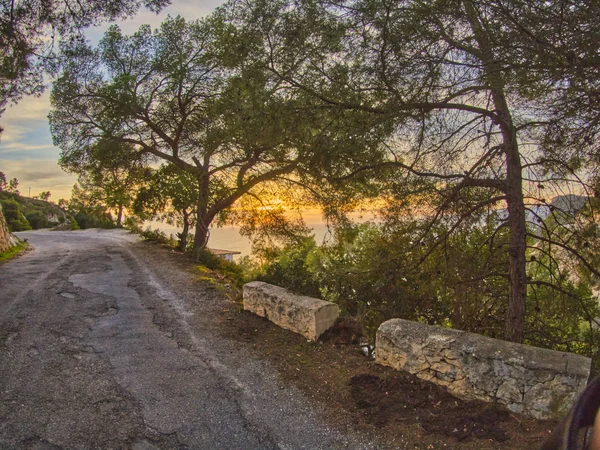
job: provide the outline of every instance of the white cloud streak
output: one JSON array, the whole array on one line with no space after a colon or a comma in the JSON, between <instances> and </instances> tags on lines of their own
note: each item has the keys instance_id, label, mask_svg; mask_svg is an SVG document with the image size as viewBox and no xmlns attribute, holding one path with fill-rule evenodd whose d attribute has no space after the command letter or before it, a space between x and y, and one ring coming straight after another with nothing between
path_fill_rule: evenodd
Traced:
<instances>
[{"instance_id":1,"label":"white cloud streak","mask_svg":"<svg viewBox=\"0 0 600 450\"><path fill-rule=\"evenodd\" d=\"M16 177L19 181L19 189L22 195L27 196L31 187L31 196L38 195L40 192L50 190L52 194L52 200L57 202L59 198L69 198L71 194L72 185L76 182L76 176L62 171L55 160L37 160L33 161L25 160L12 160L0 159L0 170L6 174L7 178L11 179Z\"/></svg>"}]
</instances>

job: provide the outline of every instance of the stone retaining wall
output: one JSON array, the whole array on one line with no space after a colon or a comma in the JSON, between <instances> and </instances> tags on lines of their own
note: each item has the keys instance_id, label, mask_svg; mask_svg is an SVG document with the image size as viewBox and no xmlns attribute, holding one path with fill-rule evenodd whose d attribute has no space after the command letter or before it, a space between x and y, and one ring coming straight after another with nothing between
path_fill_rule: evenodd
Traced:
<instances>
[{"instance_id":1,"label":"stone retaining wall","mask_svg":"<svg viewBox=\"0 0 600 450\"><path fill-rule=\"evenodd\" d=\"M377 331L376 360L380 364L407 371L421 378L446 387L453 394L464 399L477 399L502 403L510 410L537 418L558 418L566 414L579 393L585 388L590 373L591 359L581 356L502 341L462 331L426 325L400 319L392 319L382 324Z\"/></svg>"},{"instance_id":2,"label":"stone retaining wall","mask_svg":"<svg viewBox=\"0 0 600 450\"><path fill-rule=\"evenodd\" d=\"M333 303L309 297L297 295L289 292L283 288L266 283L257 281L248 283L243 286L243 299L244 309L266 318L281 327L303 335L307 338L314 341L334 324L339 315L339 307Z\"/></svg>"}]
</instances>

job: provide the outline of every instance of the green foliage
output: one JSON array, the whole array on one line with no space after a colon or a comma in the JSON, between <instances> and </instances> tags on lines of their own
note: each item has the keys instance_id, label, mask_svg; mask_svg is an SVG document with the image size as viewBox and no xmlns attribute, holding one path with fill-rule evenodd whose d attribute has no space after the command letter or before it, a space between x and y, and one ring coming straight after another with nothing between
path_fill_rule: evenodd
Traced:
<instances>
[{"instance_id":1,"label":"green foliage","mask_svg":"<svg viewBox=\"0 0 600 450\"><path fill-rule=\"evenodd\" d=\"M27 220L33 229L46 228L50 226L50 222L45 214L41 211L34 211L34 212L27 214L26 217Z\"/></svg>"},{"instance_id":2,"label":"green foliage","mask_svg":"<svg viewBox=\"0 0 600 450\"><path fill-rule=\"evenodd\" d=\"M356 2L268 0L257 2L231 2L207 20L187 22L181 17L167 19L155 33L146 25L129 37L112 25L96 49L77 41L65 46L66 64L52 91L51 129L64 167L82 174L72 210L110 219L110 208L118 209L117 224L141 184L134 207L140 214L158 217L183 227L178 246L185 250L190 226L196 225L195 251L207 266L217 262L202 253L211 223L243 223L242 231L262 245L261 264L251 268L261 279L338 302L344 311L360 318L371 334L381 319L400 317L521 341L562 349L591 352L594 347L597 310L591 290L598 280L598 231L594 201L582 221L547 203L545 196L573 187L591 189L591 175L600 161L595 147L598 132L597 71L590 70L597 56L598 27L589 20L598 10L587 2L570 4L569 17L562 21L562 2L517 2L508 9L494 1L394 2L363 0ZM337 225L335 239L320 249L306 235L303 221L289 222L285 209L267 203L263 188L268 182L291 191L301 185ZM365 197L386 201L381 224L351 225L342 216ZM114 182L122 168L127 175L150 161L166 163L148 179L139 178L124 190ZM552 206L550 218L538 217L539 227L529 226L527 214L542 206ZM147 230L148 239L167 240L158 231ZM278 239L283 248L271 248Z\"/></svg>"},{"instance_id":3,"label":"green foliage","mask_svg":"<svg viewBox=\"0 0 600 450\"><path fill-rule=\"evenodd\" d=\"M474 226L456 232L441 246L433 247L433 243L419 239L423 234L425 223L412 220L406 220L399 224L383 226L368 224L348 227L339 231L333 244L324 248L315 265L321 280L321 289L327 297L338 302L349 314L361 317L369 335L373 336L376 327L384 320L397 317L443 326L452 326L496 337L501 337L507 286L506 281L493 275L492 265L504 265L508 263L501 253L491 257L486 248L486 235L481 228ZM442 235L446 230L439 226L433 231L433 235ZM427 239L434 240L429 234Z\"/></svg>"},{"instance_id":4,"label":"green foliage","mask_svg":"<svg viewBox=\"0 0 600 450\"><path fill-rule=\"evenodd\" d=\"M0 79L0 117L9 103L16 103L25 95L41 95L45 86L43 76L46 71L55 72L58 61L53 50L61 43L75 42L83 39L82 33L84 28L102 23L132 16L142 6L157 12L171 2L167 0L126 0L110 1L88 0L62 0L58 2L40 2L36 0L0 1L0 66L2 75Z\"/></svg>"},{"instance_id":5,"label":"green foliage","mask_svg":"<svg viewBox=\"0 0 600 450\"><path fill-rule=\"evenodd\" d=\"M183 251L187 249L189 240L189 231L196 223L200 188L197 177L172 165L163 165L158 169L148 174L146 185L140 188L133 203L133 212L141 219L150 219L163 220L167 223L183 229L177 235L179 239L179 249Z\"/></svg>"},{"instance_id":6,"label":"green foliage","mask_svg":"<svg viewBox=\"0 0 600 450\"><path fill-rule=\"evenodd\" d=\"M14 232L31 230L32 228L26 218L21 212L20 206L18 202L12 199L7 199L5 200L1 200L4 216L8 225L10 231Z\"/></svg>"},{"instance_id":7,"label":"green foliage","mask_svg":"<svg viewBox=\"0 0 600 450\"><path fill-rule=\"evenodd\" d=\"M241 260L248 280L260 280L282 286L294 292L321 298L338 303L344 313L357 318L369 338L373 340L376 329L382 321L397 317L435 325L452 327L502 339L508 287L508 281L503 274L507 271L508 259L505 249L508 231L497 226L501 215L492 213L456 230L441 242L439 238L449 231L440 226L424 234L429 222L406 218L382 223L346 224L336 229L333 240L320 247L310 240L277 248L262 249L258 258ZM600 312L597 297L592 295L589 283L573 280L565 266L556 264L553 269L538 260L529 268L529 287L526 322L526 343L562 351L570 351L591 356L597 351L600 343L597 323Z\"/></svg>"},{"instance_id":8,"label":"green foliage","mask_svg":"<svg viewBox=\"0 0 600 450\"><path fill-rule=\"evenodd\" d=\"M529 287L527 325L526 342L532 345L549 348L556 350L583 354L589 357L595 357L600 349L600 333L598 329L598 317L600 317L600 309L597 296L593 295L589 285L581 282L574 282L568 279L568 275L563 273L559 280L546 284L539 284L539 279Z\"/></svg>"},{"instance_id":9,"label":"green foliage","mask_svg":"<svg viewBox=\"0 0 600 450\"><path fill-rule=\"evenodd\" d=\"M597 56L594 43L600 36L599 27L589 19L599 12L598 5L583 1L569 4L569 19L561 20L564 2L512 2L510 8L497 1L420 1L384 2L377 0L351 2L268 0L226 4L223 13L258 66L267 66L275 75L274 85L282 84L286 96L304 107L302 113L318 115L320 109L339 112L320 137L325 144L319 156L303 167L302 176L324 201L328 215L356 195L401 200L414 195L420 203L419 215L429 215L432 231L439 226L452 233L488 209L506 208L506 217L498 226L508 228L512 237L504 242L511 265L504 265L502 274L509 283L504 337L520 343L523 339L527 286L527 220L525 211L531 202L545 203L541 190L557 192L585 187L593 171L585 162L598 163L596 147L600 109L594 99L598 83L597 73L589 70ZM464 283L467 304L475 293ZM347 145L344 135L360 142L360 146ZM576 120L560 120L567 114ZM565 148L562 142L574 143ZM569 243L568 237L558 244Z\"/></svg>"},{"instance_id":10,"label":"green foliage","mask_svg":"<svg viewBox=\"0 0 600 450\"><path fill-rule=\"evenodd\" d=\"M5 173L0 171L0 192L4 192L16 194L18 195L19 193L18 187L19 183L17 178L14 178L8 181L7 180Z\"/></svg>"},{"instance_id":11,"label":"green foliage","mask_svg":"<svg viewBox=\"0 0 600 450\"><path fill-rule=\"evenodd\" d=\"M159 229L152 229L149 225L146 229L140 230L138 234L144 239L151 242L155 242L175 248L176 244L172 236L167 236L166 233Z\"/></svg>"},{"instance_id":12,"label":"green foliage","mask_svg":"<svg viewBox=\"0 0 600 450\"><path fill-rule=\"evenodd\" d=\"M80 229L98 228L111 229L117 227L109 214L97 209L80 209L72 214Z\"/></svg>"},{"instance_id":13,"label":"green foliage","mask_svg":"<svg viewBox=\"0 0 600 450\"><path fill-rule=\"evenodd\" d=\"M254 40L238 41L234 28L218 14L208 19L188 22L181 17L169 18L154 32L146 25L131 35L126 35L116 26L110 27L96 49L80 43L65 49L66 62L62 74L54 83L51 99L50 125L55 144L60 147L62 165L76 166L98 158L92 153L102 141L126 143L139 152L138 157L150 157L163 163L188 187L194 183L196 232L194 242L196 249L206 246L209 226L215 221L234 220L233 206L244 197L256 196L256 190L265 183L281 179L301 167L306 171L318 172L340 158L327 153L328 149L346 149L366 154L374 151L380 143L373 134L358 131L369 131L366 126L348 135L346 126L338 127L337 116L348 116L355 126L368 122L362 113L317 108L307 113L310 103L307 99L290 99L284 90L280 90L273 74L249 54L247 47ZM191 209L174 205L181 199L167 193L167 187L158 186L159 200L165 204L171 203L178 216ZM144 191L149 204L154 196ZM180 217L173 217L168 220L179 221Z\"/></svg>"},{"instance_id":14,"label":"green foliage","mask_svg":"<svg viewBox=\"0 0 600 450\"><path fill-rule=\"evenodd\" d=\"M74 217L70 219L70 226L71 230L77 230L81 229L81 228L79 224L75 218Z\"/></svg>"},{"instance_id":15,"label":"green foliage","mask_svg":"<svg viewBox=\"0 0 600 450\"><path fill-rule=\"evenodd\" d=\"M108 139L99 140L86 154L74 154L61 157L60 164L65 170L79 174L78 181L78 197L88 205L114 211L116 218L116 225L120 227L122 223L124 210L131 206L137 191L149 174L149 170L146 166L146 158L140 157L133 146Z\"/></svg>"},{"instance_id":16,"label":"green foliage","mask_svg":"<svg viewBox=\"0 0 600 450\"><path fill-rule=\"evenodd\" d=\"M593 293L593 289L598 290L600 277L595 269L598 263L598 254L600 247L598 223L595 217L598 199L572 195L553 198L546 219L538 218L536 225L532 226L529 240L528 263L529 284L528 289L528 325L527 342L535 345L594 356L600 351L600 334L598 330L600 323L600 308L598 295ZM565 242L562 246L555 242Z\"/></svg>"},{"instance_id":17,"label":"green foliage","mask_svg":"<svg viewBox=\"0 0 600 450\"><path fill-rule=\"evenodd\" d=\"M18 205L19 212L23 217L16 215L18 224L14 224L20 230L37 229L42 228L51 227L64 222L70 218L69 214L62 208L56 205L43 200L31 198L23 197L13 192L2 191L0 194L0 201L16 202Z\"/></svg>"},{"instance_id":18,"label":"green foliage","mask_svg":"<svg viewBox=\"0 0 600 450\"><path fill-rule=\"evenodd\" d=\"M111 229L117 226L106 206L97 201L97 199L93 194L77 185L73 186L71 199L64 204L67 210L74 220L78 227L82 229L95 228L100 228Z\"/></svg>"},{"instance_id":19,"label":"green foliage","mask_svg":"<svg viewBox=\"0 0 600 450\"><path fill-rule=\"evenodd\" d=\"M26 249L28 248L28 244L26 242L22 241L19 240L17 244L6 251L4 252L0 252L0 262L6 261L11 259L15 257L21 253Z\"/></svg>"},{"instance_id":20,"label":"green foliage","mask_svg":"<svg viewBox=\"0 0 600 450\"><path fill-rule=\"evenodd\" d=\"M49 191L42 191L38 196L39 199L47 202L51 196L51 192Z\"/></svg>"},{"instance_id":21,"label":"green foliage","mask_svg":"<svg viewBox=\"0 0 600 450\"><path fill-rule=\"evenodd\" d=\"M142 227L143 221L143 220L138 217L134 215L132 216L127 216L124 221L123 226L127 229L131 231L132 233L139 234L142 230L141 225Z\"/></svg>"},{"instance_id":22,"label":"green foliage","mask_svg":"<svg viewBox=\"0 0 600 450\"><path fill-rule=\"evenodd\" d=\"M228 281L236 287L239 288L243 285L244 279L242 267L235 263L215 255L206 249L199 249L196 254L196 262L209 269L217 272Z\"/></svg>"},{"instance_id":23,"label":"green foliage","mask_svg":"<svg viewBox=\"0 0 600 450\"><path fill-rule=\"evenodd\" d=\"M267 262L261 268L257 275L258 280L285 287L290 290L297 293L320 298L321 294L319 287L318 278L312 272L308 262L310 256L318 249L314 240L312 237L306 239L298 245L289 244L280 248L265 249L262 253L262 258Z\"/></svg>"}]
</instances>

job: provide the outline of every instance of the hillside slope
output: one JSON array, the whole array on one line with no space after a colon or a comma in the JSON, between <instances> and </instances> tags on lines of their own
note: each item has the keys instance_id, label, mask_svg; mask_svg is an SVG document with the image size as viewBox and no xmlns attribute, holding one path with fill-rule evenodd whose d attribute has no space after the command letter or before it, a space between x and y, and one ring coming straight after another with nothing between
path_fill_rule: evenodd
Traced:
<instances>
[{"instance_id":1,"label":"hillside slope","mask_svg":"<svg viewBox=\"0 0 600 450\"><path fill-rule=\"evenodd\" d=\"M5 252L16 244L16 240L14 236L9 232L7 224L4 217L1 204L0 206L0 253Z\"/></svg>"},{"instance_id":2,"label":"hillside slope","mask_svg":"<svg viewBox=\"0 0 600 450\"><path fill-rule=\"evenodd\" d=\"M67 212L55 204L43 200L24 197L17 194L5 192L0 192L0 202L3 206L4 212L4 217L10 230L15 231L24 231L32 228L35 229L51 227L55 226L66 221L70 218Z\"/></svg>"}]
</instances>

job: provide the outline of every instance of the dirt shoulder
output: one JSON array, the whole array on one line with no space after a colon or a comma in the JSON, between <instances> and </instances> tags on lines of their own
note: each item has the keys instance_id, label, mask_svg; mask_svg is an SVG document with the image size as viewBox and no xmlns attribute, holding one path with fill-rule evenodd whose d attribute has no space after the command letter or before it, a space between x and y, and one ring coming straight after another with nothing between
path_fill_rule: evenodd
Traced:
<instances>
[{"instance_id":1,"label":"dirt shoulder","mask_svg":"<svg viewBox=\"0 0 600 450\"><path fill-rule=\"evenodd\" d=\"M235 339L275 365L283 378L298 387L327 411L329 421L337 427L356 429L377 437L383 443L398 448L433 449L536 449L555 426L557 422L535 420L512 413L504 408L477 401L463 401L449 394L444 388L422 380L412 375L380 366L369 360L355 344L344 343L334 333L319 343L308 342L303 337L277 327L264 319L240 310L240 305L233 304L231 310L222 315L222 332L225 337Z\"/></svg>"},{"instance_id":2,"label":"dirt shoulder","mask_svg":"<svg viewBox=\"0 0 600 450\"><path fill-rule=\"evenodd\" d=\"M340 430L356 430L366 434L385 447L415 449L536 449L555 426L556 422L530 419L510 412L504 408L477 401L463 401L451 395L442 387L421 380L414 376L377 365L363 354L355 343L351 331L343 325L317 343L309 342L301 336L280 328L264 319L243 311L239 295L225 295L223 291L227 290L207 281L204 273L201 277L191 261L180 255L150 244L140 244L141 249L172 274L165 274L182 294L214 295L215 307L210 313L214 315L214 331L223 337L236 342L275 367L283 380L298 388L321 409L325 411L328 424Z\"/></svg>"}]
</instances>

